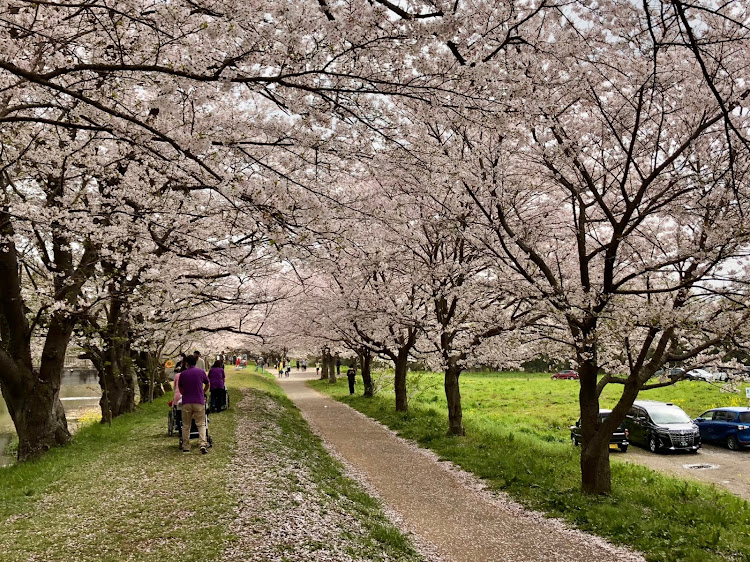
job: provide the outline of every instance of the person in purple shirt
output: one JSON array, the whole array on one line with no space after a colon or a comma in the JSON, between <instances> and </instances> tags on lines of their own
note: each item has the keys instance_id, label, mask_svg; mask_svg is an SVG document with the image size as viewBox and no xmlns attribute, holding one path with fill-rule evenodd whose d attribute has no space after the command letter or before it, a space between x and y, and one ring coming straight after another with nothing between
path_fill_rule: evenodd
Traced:
<instances>
[{"instance_id":1,"label":"person in purple shirt","mask_svg":"<svg viewBox=\"0 0 750 562\"><path fill-rule=\"evenodd\" d=\"M186 359L188 368L180 373L178 384L182 397L182 444L184 453L190 453L190 433L191 423L194 419L199 435L199 442L201 453L206 455L208 448L206 433L205 394L209 388L209 379L203 370L195 366L197 358L189 355Z\"/></svg>"},{"instance_id":2,"label":"person in purple shirt","mask_svg":"<svg viewBox=\"0 0 750 562\"><path fill-rule=\"evenodd\" d=\"M208 376L210 384L210 389L211 393L210 398L210 411L217 412L225 408L226 400L225 377L225 373L221 361L217 360L209 371Z\"/></svg>"}]
</instances>

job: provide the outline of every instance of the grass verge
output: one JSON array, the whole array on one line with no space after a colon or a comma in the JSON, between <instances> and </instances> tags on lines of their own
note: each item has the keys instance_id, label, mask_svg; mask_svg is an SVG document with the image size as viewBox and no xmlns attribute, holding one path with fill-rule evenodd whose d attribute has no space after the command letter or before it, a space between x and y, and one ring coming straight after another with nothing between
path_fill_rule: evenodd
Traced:
<instances>
[{"instance_id":1,"label":"grass verge","mask_svg":"<svg viewBox=\"0 0 750 562\"><path fill-rule=\"evenodd\" d=\"M52 450L41 459L0 469L0 549L4 561L28 560L65 561L177 560L184 561L218 560L226 542L231 539L226 530L234 500L221 484L233 446L235 419L232 411L211 415L210 429L215 445L210 454L202 457L195 446L190 456L179 452L177 438L166 435L167 396L140 406L136 412L116 418L111 425L91 424L77 432L71 445ZM232 390L232 400L240 400L240 393Z\"/></svg>"},{"instance_id":2,"label":"grass verge","mask_svg":"<svg viewBox=\"0 0 750 562\"><path fill-rule=\"evenodd\" d=\"M264 464L250 468L253 475L262 470L262 493L243 500L242 504L255 524L254 532L268 537L265 547L279 559L298 560L319 559L309 556L311 552L320 551L320 559L348 559L374 561L418 561L422 560L407 537L387 519L379 501L370 496L357 482L347 477L342 464L330 456L295 406L275 382L272 375L263 376L242 373L233 377L232 383L249 389L251 404L248 414L255 428L254 439L259 450L250 452L247 464L265 459ZM277 533L279 526L286 526L290 518L298 522L293 528L285 530L280 537ZM274 403L264 405L264 398L251 393L262 393Z\"/></svg>"},{"instance_id":3,"label":"grass verge","mask_svg":"<svg viewBox=\"0 0 750 562\"><path fill-rule=\"evenodd\" d=\"M639 466L621 463L612 464L613 493L606 497L589 497L580 492L579 450L570 447L565 430L574 416L577 385L563 381L550 381L548 376L507 375L495 376L484 374L465 374L462 379L467 436L462 438L446 436L447 412L439 385L433 384L441 375L423 375L424 389L414 392L409 414L395 413L392 394L384 392L371 399L349 397L346 378L333 385L325 381L311 381L312 386L384 423L404 437L415 441L485 480L489 488L504 491L525 505L563 519L577 527L642 552L652 561L675 561L750 560L750 504L712 486L685 482ZM713 396L687 397L698 411L710 407ZM702 387L687 393L702 392ZM642 397L660 399L655 395Z\"/></svg>"},{"instance_id":4,"label":"grass verge","mask_svg":"<svg viewBox=\"0 0 750 562\"><path fill-rule=\"evenodd\" d=\"M230 530L237 516L239 490L228 490L229 469L237 448L235 430L243 414L267 421L275 440L266 446L283 448L284 454L266 449L284 463L283 478L277 478L281 491L294 497L297 492L295 475L305 472L320 492L317 501L323 511L343 516L340 525L331 528L340 537L341 551L358 560L416 562L422 560L406 537L383 514L381 505L345 475L341 465L329 456L297 410L271 377L227 368L227 383L232 405L231 410L211 415L210 431L215 443L211 453L202 457L195 446L189 456L178 451L178 438L166 436L167 397L139 406L136 412L116 418L111 425L91 424L78 430L70 446L54 449L39 460L0 468L0 559L4 562L36 560L55 561L199 561L226 560L226 552L235 552L239 560L264 559L251 551L242 552L240 538ZM237 408L244 392L266 397L273 407L243 413ZM268 542L271 533L264 527L263 513L242 532ZM283 537L277 546L279 554L292 551L298 547ZM260 471L250 475L265 487L273 475ZM284 522L270 531L286 530L289 521L287 506L279 513ZM308 551L328 548L327 544L303 545ZM241 438L256 439L252 434ZM303 560L293 556L287 560Z\"/></svg>"}]
</instances>

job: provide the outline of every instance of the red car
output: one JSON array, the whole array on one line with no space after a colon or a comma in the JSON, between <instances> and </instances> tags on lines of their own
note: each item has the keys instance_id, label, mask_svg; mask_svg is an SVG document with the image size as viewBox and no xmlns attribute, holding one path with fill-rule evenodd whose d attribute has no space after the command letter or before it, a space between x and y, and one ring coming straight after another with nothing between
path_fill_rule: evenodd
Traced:
<instances>
[{"instance_id":1,"label":"red car","mask_svg":"<svg viewBox=\"0 0 750 562\"><path fill-rule=\"evenodd\" d=\"M573 370L563 370L552 375L550 379L554 379L571 380L569 379L575 380L579 379L578 373Z\"/></svg>"}]
</instances>

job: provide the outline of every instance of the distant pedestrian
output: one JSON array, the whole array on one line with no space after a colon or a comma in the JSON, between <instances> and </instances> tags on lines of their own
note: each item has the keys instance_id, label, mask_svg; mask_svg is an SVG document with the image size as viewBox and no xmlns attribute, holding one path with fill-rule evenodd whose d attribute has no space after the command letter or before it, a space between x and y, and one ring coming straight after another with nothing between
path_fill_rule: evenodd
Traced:
<instances>
[{"instance_id":1,"label":"distant pedestrian","mask_svg":"<svg viewBox=\"0 0 750 562\"><path fill-rule=\"evenodd\" d=\"M337 352L336 357L336 375L340 377L340 373L341 361L340 357Z\"/></svg>"},{"instance_id":2,"label":"distant pedestrian","mask_svg":"<svg viewBox=\"0 0 750 562\"><path fill-rule=\"evenodd\" d=\"M316 376L319 376L320 368L320 366L318 365L316 365Z\"/></svg>"},{"instance_id":3,"label":"distant pedestrian","mask_svg":"<svg viewBox=\"0 0 750 562\"><path fill-rule=\"evenodd\" d=\"M346 374L347 376L350 395L354 395L356 372L355 367L350 367Z\"/></svg>"},{"instance_id":4,"label":"distant pedestrian","mask_svg":"<svg viewBox=\"0 0 750 562\"><path fill-rule=\"evenodd\" d=\"M196 366L197 359L194 354L186 359L189 368L181 372L178 383L179 390L182 395L182 449L184 453L190 453L190 431L192 422L195 422L199 435L199 445L202 454L206 454L208 445L206 435L205 395L209 389L210 384L206 372Z\"/></svg>"},{"instance_id":5,"label":"distant pedestrian","mask_svg":"<svg viewBox=\"0 0 750 562\"><path fill-rule=\"evenodd\" d=\"M288 365L287 366L285 372L286 377L289 377L291 369L291 364L290 364Z\"/></svg>"},{"instance_id":6,"label":"distant pedestrian","mask_svg":"<svg viewBox=\"0 0 750 562\"><path fill-rule=\"evenodd\" d=\"M185 352L180 354L180 359L176 362L175 367L174 369L176 373L187 368L187 364L185 360L186 356Z\"/></svg>"},{"instance_id":7,"label":"distant pedestrian","mask_svg":"<svg viewBox=\"0 0 750 562\"><path fill-rule=\"evenodd\" d=\"M280 378L282 377L284 373L284 369L283 366L280 365L278 368L278 378Z\"/></svg>"},{"instance_id":8,"label":"distant pedestrian","mask_svg":"<svg viewBox=\"0 0 750 562\"><path fill-rule=\"evenodd\" d=\"M296 360L296 370L299 371L300 369L300 361L298 360Z\"/></svg>"},{"instance_id":9,"label":"distant pedestrian","mask_svg":"<svg viewBox=\"0 0 750 562\"><path fill-rule=\"evenodd\" d=\"M235 360L235 368L238 369L240 368L241 363L241 359L238 355Z\"/></svg>"},{"instance_id":10,"label":"distant pedestrian","mask_svg":"<svg viewBox=\"0 0 750 562\"><path fill-rule=\"evenodd\" d=\"M194 355L196 358L196 362L195 366L200 369L204 371L205 374L206 370L205 360L201 357L201 353L198 350L194 351Z\"/></svg>"},{"instance_id":11,"label":"distant pedestrian","mask_svg":"<svg viewBox=\"0 0 750 562\"><path fill-rule=\"evenodd\" d=\"M305 372L307 367L307 363L306 360L303 359L302 364L302 371Z\"/></svg>"}]
</instances>

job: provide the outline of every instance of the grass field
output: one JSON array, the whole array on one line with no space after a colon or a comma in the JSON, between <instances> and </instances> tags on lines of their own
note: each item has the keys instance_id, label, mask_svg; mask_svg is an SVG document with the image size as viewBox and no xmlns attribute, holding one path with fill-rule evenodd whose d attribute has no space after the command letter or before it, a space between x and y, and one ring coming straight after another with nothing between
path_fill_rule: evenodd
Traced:
<instances>
[{"instance_id":1,"label":"grass field","mask_svg":"<svg viewBox=\"0 0 750 562\"><path fill-rule=\"evenodd\" d=\"M670 561L750 560L750 505L739 498L710 486L684 482L639 466L613 462L613 492L610 496L593 498L580 493L579 450L570 445L568 428L577 418L577 383L573 381L551 381L548 374L492 373L467 373L460 377L467 437L459 438L446 436L447 413L440 374L411 373L410 413L401 415L394 412L393 393L383 389L373 400L349 396L345 377L334 386L325 381L313 381L312 385L391 427L404 437L412 439L486 480L490 488L505 491L526 505L564 519L578 527L643 552L649 560ZM744 396L722 394L717 387L704 383L685 381L675 387L652 390L642 393L641 398L676 402L692 416L714 406L744 403ZM617 387L605 391L601 407L614 405Z\"/></svg>"}]
</instances>

